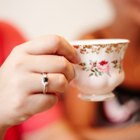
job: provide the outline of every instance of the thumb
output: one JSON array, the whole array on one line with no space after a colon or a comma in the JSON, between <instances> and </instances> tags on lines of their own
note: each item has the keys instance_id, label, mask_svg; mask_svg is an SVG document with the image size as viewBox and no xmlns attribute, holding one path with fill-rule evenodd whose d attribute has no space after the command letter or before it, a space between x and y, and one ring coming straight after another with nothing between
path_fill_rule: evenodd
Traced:
<instances>
[{"instance_id":1,"label":"thumb","mask_svg":"<svg viewBox=\"0 0 140 140\"><path fill-rule=\"evenodd\" d=\"M48 94L36 94L29 96L29 98L27 100L25 110L26 108L25 112L29 113L31 115L38 114L36 113L42 112L49 109L53 106L55 105L58 100L58 97L56 95Z\"/></svg>"}]
</instances>

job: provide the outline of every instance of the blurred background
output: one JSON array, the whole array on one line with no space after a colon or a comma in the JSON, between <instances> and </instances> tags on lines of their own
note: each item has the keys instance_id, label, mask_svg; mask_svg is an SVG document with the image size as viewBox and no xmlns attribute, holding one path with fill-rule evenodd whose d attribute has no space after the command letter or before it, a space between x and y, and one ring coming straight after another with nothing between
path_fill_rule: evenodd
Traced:
<instances>
[{"instance_id":1,"label":"blurred background","mask_svg":"<svg viewBox=\"0 0 140 140\"><path fill-rule=\"evenodd\" d=\"M112 21L114 12L113 11L113 7L110 5L108 0L0 0L0 20L7 20L5 21L11 22L15 25L30 39L31 39L37 36L45 34L57 34L61 35L70 40L77 38L78 36L86 31L86 32L95 29L99 28L102 26L107 26L105 25Z\"/></svg>"}]
</instances>

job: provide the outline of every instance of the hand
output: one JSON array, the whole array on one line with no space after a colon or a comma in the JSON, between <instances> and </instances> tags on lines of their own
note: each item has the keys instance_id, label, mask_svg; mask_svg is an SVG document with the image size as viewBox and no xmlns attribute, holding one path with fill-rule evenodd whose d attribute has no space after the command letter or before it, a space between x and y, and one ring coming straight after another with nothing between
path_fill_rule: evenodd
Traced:
<instances>
[{"instance_id":1,"label":"hand","mask_svg":"<svg viewBox=\"0 0 140 140\"><path fill-rule=\"evenodd\" d=\"M57 100L57 96L50 94L42 94L43 86L41 82L42 74L44 71L47 75L49 80L48 89L47 93L63 93L67 85L74 77L74 70L72 64L69 62L76 63L79 61L76 53L74 49L66 40L58 36L52 35L50 36L43 36L15 47L0 69L0 124L9 126L14 125L26 120L33 115L48 109L55 104Z\"/></svg>"}]
</instances>

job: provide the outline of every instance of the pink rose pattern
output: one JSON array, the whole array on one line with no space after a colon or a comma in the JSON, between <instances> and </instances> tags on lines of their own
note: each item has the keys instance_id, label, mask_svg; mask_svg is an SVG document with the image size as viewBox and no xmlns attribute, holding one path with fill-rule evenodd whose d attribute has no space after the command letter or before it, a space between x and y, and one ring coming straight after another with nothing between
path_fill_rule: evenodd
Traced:
<instances>
[{"instance_id":1,"label":"pink rose pattern","mask_svg":"<svg viewBox=\"0 0 140 140\"><path fill-rule=\"evenodd\" d=\"M94 61L90 60L88 65L84 62L80 63L81 66L84 71L88 71L90 72L89 76L100 76L104 74L108 74L106 75L111 76L110 73L110 68L112 68L112 67L118 70L119 74L121 72L122 68L121 61L119 60L115 60L111 61L111 62L106 60L102 60L98 62L99 61ZM105 52L105 53L109 54L110 53L117 52L115 53L120 53L121 51L121 49L123 49L127 47L127 44L126 45L126 46L125 46L120 43L116 44L109 45L107 44L101 45L99 45L95 47L92 47L92 45L88 45L80 46L81 47L77 46L74 46L75 48L76 49L82 54L94 53L99 54L102 49L103 48Z\"/></svg>"},{"instance_id":2,"label":"pink rose pattern","mask_svg":"<svg viewBox=\"0 0 140 140\"><path fill-rule=\"evenodd\" d=\"M86 63L80 63L80 66L81 64L83 70L85 71L89 71L89 73L90 71L89 76L97 76L95 77L102 76L104 74L108 74L106 75L111 76L110 73L110 69L113 65L113 68L118 69L119 74L120 73L122 69L120 61L116 60L110 62L112 63L107 62L109 61L104 60L97 62L99 61L94 61L90 60L90 62L88 66L87 65Z\"/></svg>"}]
</instances>

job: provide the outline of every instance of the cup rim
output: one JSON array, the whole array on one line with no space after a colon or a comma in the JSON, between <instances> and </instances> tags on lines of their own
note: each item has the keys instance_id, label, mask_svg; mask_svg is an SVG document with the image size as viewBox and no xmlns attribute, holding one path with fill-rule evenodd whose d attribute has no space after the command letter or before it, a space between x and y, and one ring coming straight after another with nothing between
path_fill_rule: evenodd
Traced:
<instances>
[{"instance_id":1,"label":"cup rim","mask_svg":"<svg viewBox=\"0 0 140 140\"><path fill-rule=\"evenodd\" d=\"M123 39L116 38L112 39L91 39L79 40L71 41L70 44L73 45L77 46L80 45L102 45L117 44L126 44L130 42L128 39Z\"/></svg>"}]
</instances>

